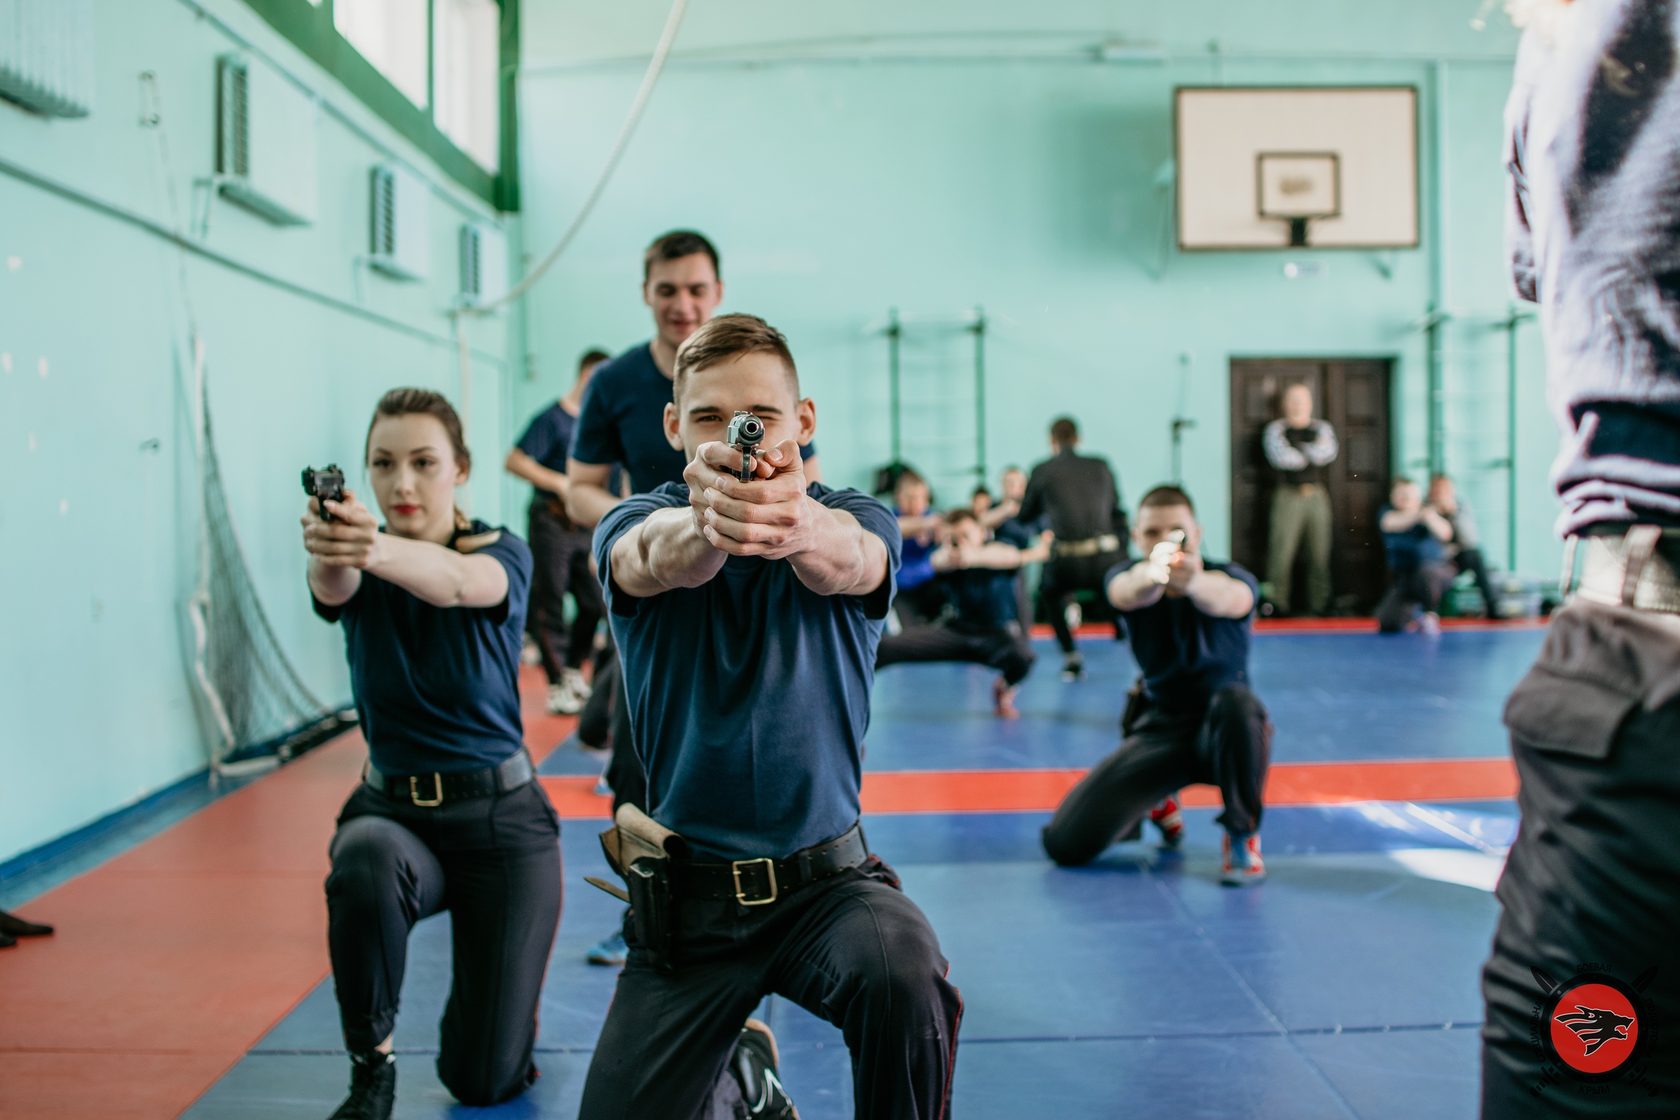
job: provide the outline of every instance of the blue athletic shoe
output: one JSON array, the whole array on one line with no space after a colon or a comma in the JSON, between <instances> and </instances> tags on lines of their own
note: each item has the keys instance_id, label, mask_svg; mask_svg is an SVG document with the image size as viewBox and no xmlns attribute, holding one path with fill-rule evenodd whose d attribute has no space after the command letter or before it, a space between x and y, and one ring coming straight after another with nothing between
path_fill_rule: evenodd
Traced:
<instances>
[{"instance_id":1,"label":"blue athletic shoe","mask_svg":"<svg viewBox=\"0 0 1680 1120\"><path fill-rule=\"evenodd\" d=\"M591 964L606 966L623 966L627 959L627 946L621 931L616 931L589 948L586 954L586 960Z\"/></svg>"}]
</instances>

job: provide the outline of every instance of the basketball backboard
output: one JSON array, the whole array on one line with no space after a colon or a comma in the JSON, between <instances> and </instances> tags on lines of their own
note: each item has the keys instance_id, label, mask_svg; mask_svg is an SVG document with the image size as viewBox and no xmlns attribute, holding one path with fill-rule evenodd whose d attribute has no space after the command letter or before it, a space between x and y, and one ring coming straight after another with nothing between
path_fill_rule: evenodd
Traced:
<instances>
[{"instance_id":1,"label":"basketball backboard","mask_svg":"<svg viewBox=\"0 0 1680 1120\"><path fill-rule=\"evenodd\" d=\"M1299 247L1400 248L1418 245L1417 132L1416 90L1411 87L1181 87L1175 91L1178 244L1184 250L1267 249Z\"/></svg>"}]
</instances>

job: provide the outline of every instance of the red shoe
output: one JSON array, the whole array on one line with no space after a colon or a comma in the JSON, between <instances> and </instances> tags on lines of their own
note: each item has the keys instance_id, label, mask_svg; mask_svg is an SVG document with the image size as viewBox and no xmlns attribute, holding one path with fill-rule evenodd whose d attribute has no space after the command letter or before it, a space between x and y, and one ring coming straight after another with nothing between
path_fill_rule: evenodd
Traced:
<instances>
[{"instance_id":1,"label":"red shoe","mask_svg":"<svg viewBox=\"0 0 1680 1120\"><path fill-rule=\"evenodd\" d=\"M1175 849L1181 846L1185 831L1179 802L1175 794L1170 794L1149 811L1148 818L1161 830L1163 847Z\"/></svg>"},{"instance_id":2,"label":"red shoe","mask_svg":"<svg viewBox=\"0 0 1680 1120\"><path fill-rule=\"evenodd\" d=\"M1020 717L1020 713L1014 704L1015 688L1010 686L1000 677L993 683L994 713L1001 719L1016 719Z\"/></svg>"},{"instance_id":3,"label":"red shoe","mask_svg":"<svg viewBox=\"0 0 1680 1120\"><path fill-rule=\"evenodd\" d=\"M1258 832L1236 837L1226 832L1223 841L1223 861L1221 881L1224 885L1240 887L1262 882L1267 875L1261 855L1260 842Z\"/></svg>"}]
</instances>

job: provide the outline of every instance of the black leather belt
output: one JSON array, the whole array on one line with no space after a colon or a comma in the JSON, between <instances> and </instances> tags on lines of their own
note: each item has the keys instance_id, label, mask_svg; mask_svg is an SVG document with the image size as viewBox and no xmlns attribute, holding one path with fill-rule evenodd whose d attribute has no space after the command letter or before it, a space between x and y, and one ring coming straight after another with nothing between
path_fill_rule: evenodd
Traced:
<instances>
[{"instance_id":1,"label":"black leather belt","mask_svg":"<svg viewBox=\"0 0 1680 1120\"><path fill-rule=\"evenodd\" d=\"M671 869L674 890L683 897L712 900L733 900L743 906L767 905L804 886L835 875L860 864L869 856L860 823L836 838L805 849L779 860L763 857L722 863L673 861Z\"/></svg>"},{"instance_id":2,"label":"black leather belt","mask_svg":"<svg viewBox=\"0 0 1680 1120\"><path fill-rule=\"evenodd\" d=\"M409 801L419 807L435 807L448 802L477 798L514 790L528 783L534 776L534 767L528 751L521 749L496 766L462 773L434 773L398 776L384 774L368 762L364 769L363 782L392 799Z\"/></svg>"},{"instance_id":3,"label":"black leather belt","mask_svg":"<svg viewBox=\"0 0 1680 1120\"><path fill-rule=\"evenodd\" d=\"M1565 590L1573 589L1584 600L1663 613L1680 613L1680 530L1637 524L1625 530L1595 530L1567 541ZM1576 553L1582 554L1579 580L1574 579Z\"/></svg>"}]
</instances>

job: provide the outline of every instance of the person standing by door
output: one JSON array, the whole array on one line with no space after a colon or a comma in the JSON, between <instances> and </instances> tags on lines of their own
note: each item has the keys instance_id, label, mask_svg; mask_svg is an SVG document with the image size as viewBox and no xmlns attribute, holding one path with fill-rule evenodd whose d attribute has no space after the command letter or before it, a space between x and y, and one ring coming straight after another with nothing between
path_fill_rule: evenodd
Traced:
<instances>
[{"instance_id":1,"label":"person standing by door","mask_svg":"<svg viewBox=\"0 0 1680 1120\"><path fill-rule=\"evenodd\" d=\"M1328 489L1328 466L1338 457L1339 447L1335 431L1327 421L1313 418L1314 400L1310 387L1297 382L1284 390L1282 416L1268 424L1263 433L1263 451L1275 477L1267 571L1271 602L1277 614L1290 614L1294 603L1292 589L1297 556L1305 544L1307 613L1321 616L1330 610L1332 510Z\"/></svg>"}]
</instances>

